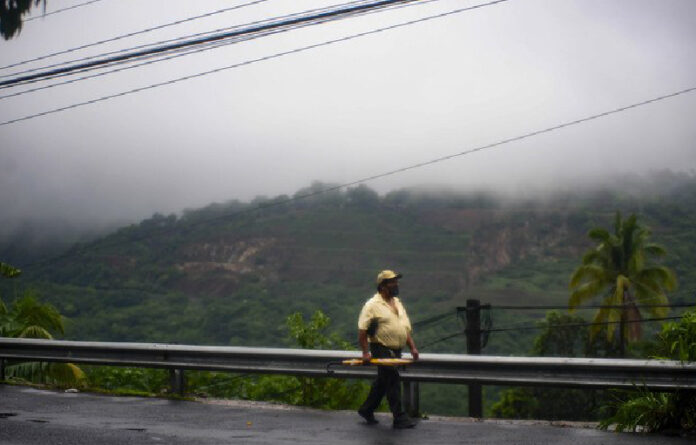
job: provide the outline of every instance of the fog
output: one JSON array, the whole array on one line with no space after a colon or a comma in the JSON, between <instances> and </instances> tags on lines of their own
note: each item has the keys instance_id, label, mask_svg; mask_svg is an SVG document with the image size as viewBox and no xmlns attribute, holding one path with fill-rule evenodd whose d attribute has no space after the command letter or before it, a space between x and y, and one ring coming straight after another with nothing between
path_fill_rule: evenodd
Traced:
<instances>
[{"instance_id":1,"label":"fog","mask_svg":"<svg viewBox=\"0 0 696 445\"><path fill-rule=\"evenodd\" d=\"M293 193L315 180L342 184L461 152L696 86L696 3L691 0L510 0L510 1L309 50L74 109L0 127L0 226L5 236L30 223L76 227L109 227L145 218L156 212L167 214L216 202ZM622 175L664 170L691 172L696 168L696 93L689 93L555 131L367 182L368 186L383 194L404 187L424 186L466 190L474 188L513 192L526 189L540 191L600 183ZM19 97L0 99L0 122L228 65L476 4L460 0L442 0L287 32ZM242 3L238 1L108 0L25 23L19 38L0 42L0 66ZM63 60L340 3L325 1L271 1L63 56ZM48 12L79 1L48 1ZM46 60L18 68L49 65Z\"/></svg>"}]
</instances>

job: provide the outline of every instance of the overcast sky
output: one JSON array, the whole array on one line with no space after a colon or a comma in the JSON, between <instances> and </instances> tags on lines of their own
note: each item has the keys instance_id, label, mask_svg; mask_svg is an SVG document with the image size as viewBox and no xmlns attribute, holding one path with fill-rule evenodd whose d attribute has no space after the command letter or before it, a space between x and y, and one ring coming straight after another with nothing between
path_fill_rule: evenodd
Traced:
<instances>
[{"instance_id":1,"label":"overcast sky","mask_svg":"<svg viewBox=\"0 0 696 445\"><path fill-rule=\"evenodd\" d=\"M137 220L157 212L168 213L229 200L294 193L314 180L341 184L696 86L696 1L687 0L511 0L503 3L270 60L11 125L0 126L0 223L5 227L25 218L63 219L79 223ZM380 192L416 185L520 187L561 187L583 178L591 182L611 173L670 169L689 172L696 168L696 93L691 93L591 122L367 183ZM444 0L297 30L15 98L0 99L0 122L35 113L372 29L477 4L468 0ZM18 38L0 42L0 66L235 5L249 0L104 0L90 5L27 22ZM105 45L68 56L74 58L340 3L336 0L271 1ZM49 0L48 13L84 0ZM20 68L48 65L48 60Z\"/></svg>"}]
</instances>

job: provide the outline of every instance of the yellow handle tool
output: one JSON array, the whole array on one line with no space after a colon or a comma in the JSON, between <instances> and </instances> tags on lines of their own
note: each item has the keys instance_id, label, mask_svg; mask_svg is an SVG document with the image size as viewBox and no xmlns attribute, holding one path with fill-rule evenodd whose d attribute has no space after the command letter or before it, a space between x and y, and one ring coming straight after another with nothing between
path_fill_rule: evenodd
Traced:
<instances>
[{"instance_id":1,"label":"yellow handle tool","mask_svg":"<svg viewBox=\"0 0 696 445\"><path fill-rule=\"evenodd\" d=\"M344 365L355 366L359 366L367 364L377 365L384 366L400 366L409 364L414 361L410 359L392 358L371 358L369 363L365 363L362 359L348 359L341 362Z\"/></svg>"}]
</instances>

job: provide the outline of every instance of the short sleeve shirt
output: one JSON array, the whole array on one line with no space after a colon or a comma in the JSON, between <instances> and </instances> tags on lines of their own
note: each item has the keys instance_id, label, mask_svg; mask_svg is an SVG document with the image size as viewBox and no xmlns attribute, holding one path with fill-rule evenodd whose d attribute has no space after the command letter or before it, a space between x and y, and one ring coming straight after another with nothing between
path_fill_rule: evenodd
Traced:
<instances>
[{"instance_id":1,"label":"short sleeve shirt","mask_svg":"<svg viewBox=\"0 0 696 445\"><path fill-rule=\"evenodd\" d=\"M376 342L393 349L400 349L404 347L409 334L411 333L411 324L405 309L398 298L394 297L395 304L398 314L394 312L390 306L379 293L377 293L365 303L360 313L358 324L358 329L363 330L367 330L372 320L376 320L378 324L377 329L374 336L368 336L369 342Z\"/></svg>"}]
</instances>

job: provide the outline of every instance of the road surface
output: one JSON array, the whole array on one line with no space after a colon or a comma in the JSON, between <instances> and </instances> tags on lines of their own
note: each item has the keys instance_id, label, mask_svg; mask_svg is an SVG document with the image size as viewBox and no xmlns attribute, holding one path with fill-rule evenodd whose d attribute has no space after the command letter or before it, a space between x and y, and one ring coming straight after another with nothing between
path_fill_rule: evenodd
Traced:
<instances>
[{"instance_id":1,"label":"road surface","mask_svg":"<svg viewBox=\"0 0 696 445\"><path fill-rule=\"evenodd\" d=\"M380 425L368 426L354 413L346 411L326 411L250 402L221 402L207 403L150 398L122 397L43 390L20 386L0 385L0 445L103 444L324 444L394 445L425 444L564 444L593 445L606 444L633 445L652 444L659 440L661 445L693 444L693 439L686 438L605 432L590 427L560 426L542 422L480 421L464 418L434 418L420 421L414 430L393 430L387 414L378 414Z\"/></svg>"}]
</instances>

